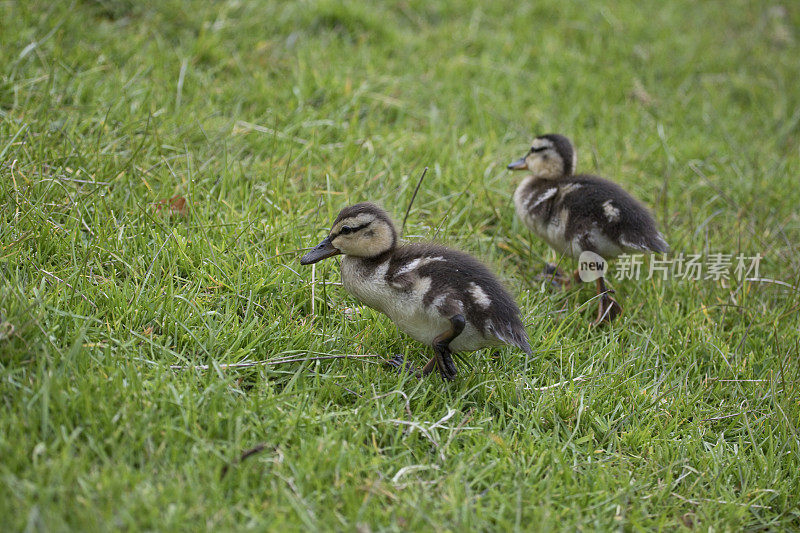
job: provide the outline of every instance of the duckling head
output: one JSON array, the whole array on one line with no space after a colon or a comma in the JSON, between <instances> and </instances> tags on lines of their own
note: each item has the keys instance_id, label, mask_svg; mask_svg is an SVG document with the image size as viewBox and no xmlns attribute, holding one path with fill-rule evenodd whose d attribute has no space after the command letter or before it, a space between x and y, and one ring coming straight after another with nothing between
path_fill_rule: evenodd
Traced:
<instances>
[{"instance_id":1,"label":"duckling head","mask_svg":"<svg viewBox=\"0 0 800 533\"><path fill-rule=\"evenodd\" d=\"M558 134L547 134L536 137L533 142L530 151L524 156L508 165L509 170L529 170L537 178L553 179L573 175L576 165L577 159L575 150L570 140L565 136Z\"/></svg>"},{"instance_id":2,"label":"duckling head","mask_svg":"<svg viewBox=\"0 0 800 533\"><path fill-rule=\"evenodd\" d=\"M397 244L397 232L388 214L380 207L372 203L365 202L346 207L339 214L333 224L328 236L313 249L301 258L300 262L304 265L311 264L332 256L340 254L357 257L366 258L376 257L395 248Z\"/></svg>"}]
</instances>

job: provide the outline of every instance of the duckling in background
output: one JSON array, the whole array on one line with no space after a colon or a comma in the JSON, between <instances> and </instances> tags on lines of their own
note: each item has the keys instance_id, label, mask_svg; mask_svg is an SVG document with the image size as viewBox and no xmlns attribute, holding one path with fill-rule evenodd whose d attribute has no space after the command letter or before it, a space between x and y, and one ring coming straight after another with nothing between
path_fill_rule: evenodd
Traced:
<instances>
[{"instance_id":1,"label":"duckling in background","mask_svg":"<svg viewBox=\"0 0 800 533\"><path fill-rule=\"evenodd\" d=\"M363 303L385 314L395 322L399 329L418 341L432 346L435 354L422 369L421 376L427 376L436 366L444 379L453 380L458 374L451 354L506 344L518 347L528 355L532 354L527 334L521 321L519 309L514 300L488 268L468 254L439 245L426 243L414 243L399 245L397 231L388 214L374 203L360 203L345 208L339 213L327 237L301 259L301 264L307 265L338 254L345 254L341 264L341 276L344 288ZM401 355L389 361L390 366L401 368L405 365Z\"/></svg>"},{"instance_id":2,"label":"duckling in background","mask_svg":"<svg viewBox=\"0 0 800 533\"><path fill-rule=\"evenodd\" d=\"M577 158L571 140L560 134L546 134L535 138L528 154L507 166L512 170L527 170L532 173L522 181L514 193L514 201L517 215L529 229L544 240L559 253L577 259L583 251L592 251L609 261L623 253L667 252L669 247L648 210L619 185L596 176L574 174ZM597 318L592 325L613 321L623 310L606 287L603 276L596 280L600 300Z\"/></svg>"}]
</instances>

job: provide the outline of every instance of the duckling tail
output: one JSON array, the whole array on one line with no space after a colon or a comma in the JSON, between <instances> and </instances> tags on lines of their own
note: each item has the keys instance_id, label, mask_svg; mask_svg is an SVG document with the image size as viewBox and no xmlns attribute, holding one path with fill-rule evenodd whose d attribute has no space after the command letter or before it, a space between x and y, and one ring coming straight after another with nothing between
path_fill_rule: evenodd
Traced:
<instances>
[{"instance_id":1,"label":"duckling tail","mask_svg":"<svg viewBox=\"0 0 800 533\"><path fill-rule=\"evenodd\" d=\"M525 336L521 338L519 343L515 344L519 348L524 351L527 356L534 356L526 333Z\"/></svg>"},{"instance_id":2,"label":"duckling tail","mask_svg":"<svg viewBox=\"0 0 800 533\"><path fill-rule=\"evenodd\" d=\"M495 328L492 328L492 333L496 338L505 343L519 348L525 352L527 356L532 356L533 354L529 341L527 333L524 328L522 322L512 325L504 329L504 331L499 331Z\"/></svg>"},{"instance_id":3,"label":"duckling tail","mask_svg":"<svg viewBox=\"0 0 800 533\"><path fill-rule=\"evenodd\" d=\"M649 244L649 248L653 251L659 253L665 253L669 252L670 248L663 235L659 232L658 231Z\"/></svg>"}]
</instances>

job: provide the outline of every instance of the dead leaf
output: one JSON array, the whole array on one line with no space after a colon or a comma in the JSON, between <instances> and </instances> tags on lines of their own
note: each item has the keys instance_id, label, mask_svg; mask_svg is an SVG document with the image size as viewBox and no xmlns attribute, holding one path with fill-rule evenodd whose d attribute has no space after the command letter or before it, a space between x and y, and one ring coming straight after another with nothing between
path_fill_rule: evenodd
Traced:
<instances>
[{"instance_id":1,"label":"dead leaf","mask_svg":"<svg viewBox=\"0 0 800 533\"><path fill-rule=\"evenodd\" d=\"M161 199L156 204L156 212L164 214L164 215L186 217L188 213L188 209L187 200L179 194L168 199Z\"/></svg>"},{"instance_id":2,"label":"dead leaf","mask_svg":"<svg viewBox=\"0 0 800 533\"><path fill-rule=\"evenodd\" d=\"M680 517L682 524L689 529L694 529L695 525L695 513L688 512Z\"/></svg>"},{"instance_id":3,"label":"dead leaf","mask_svg":"<svg viewBox=\"0 0 800 533\"><path fill-rule=\"evenodd\" d=\"M646 106L652 105L656 102L655 98L650 95L645 88L641 81L637 79L634 82L634 86L630 93L631 98Z\"/></svg>"},{"instance_id":4,"label":"dead leaf","mask_svg":"<svg viewBox=\"0 0 800 533\"><path fill-rule=\"evenodd\" d=\"M0 325L0 341L8 340L14 335L15 331L15 326L11 323L7 321L3 321Z\"/></svg>"}]
</instances>

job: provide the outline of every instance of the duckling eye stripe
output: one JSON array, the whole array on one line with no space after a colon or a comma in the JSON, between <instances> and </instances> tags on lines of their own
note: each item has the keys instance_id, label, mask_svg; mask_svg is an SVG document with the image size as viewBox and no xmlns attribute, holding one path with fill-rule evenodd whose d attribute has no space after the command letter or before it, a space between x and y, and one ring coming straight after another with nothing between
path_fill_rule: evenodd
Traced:
<instances>
[{"instance_id":1,"label":"duckling eye stripe","mask_svg":"<svg viewBox=\"0 0 800 533\"><path fill-rule=\"evenodd\" d=\"M541 152L546 150L550 147L546 146L542 146L538 147L533 147L531 148L531 152Z\"/></svg>"},{"instance_id":2,"label":"duckling eye stripe","mask_svg":"<svg viewBox=\"0 0 800 533\"><path fill-rule=\"evenodd\" d=\"M349 232L345 233L346 234L350 233L354 233L363 229L370 225L372 221L370 221L359 226L351 227ZM335 239L337 237L342 234L342 233L341 229L335 236L331 237L331 239Z\"/></svg>"}]
</instances>

